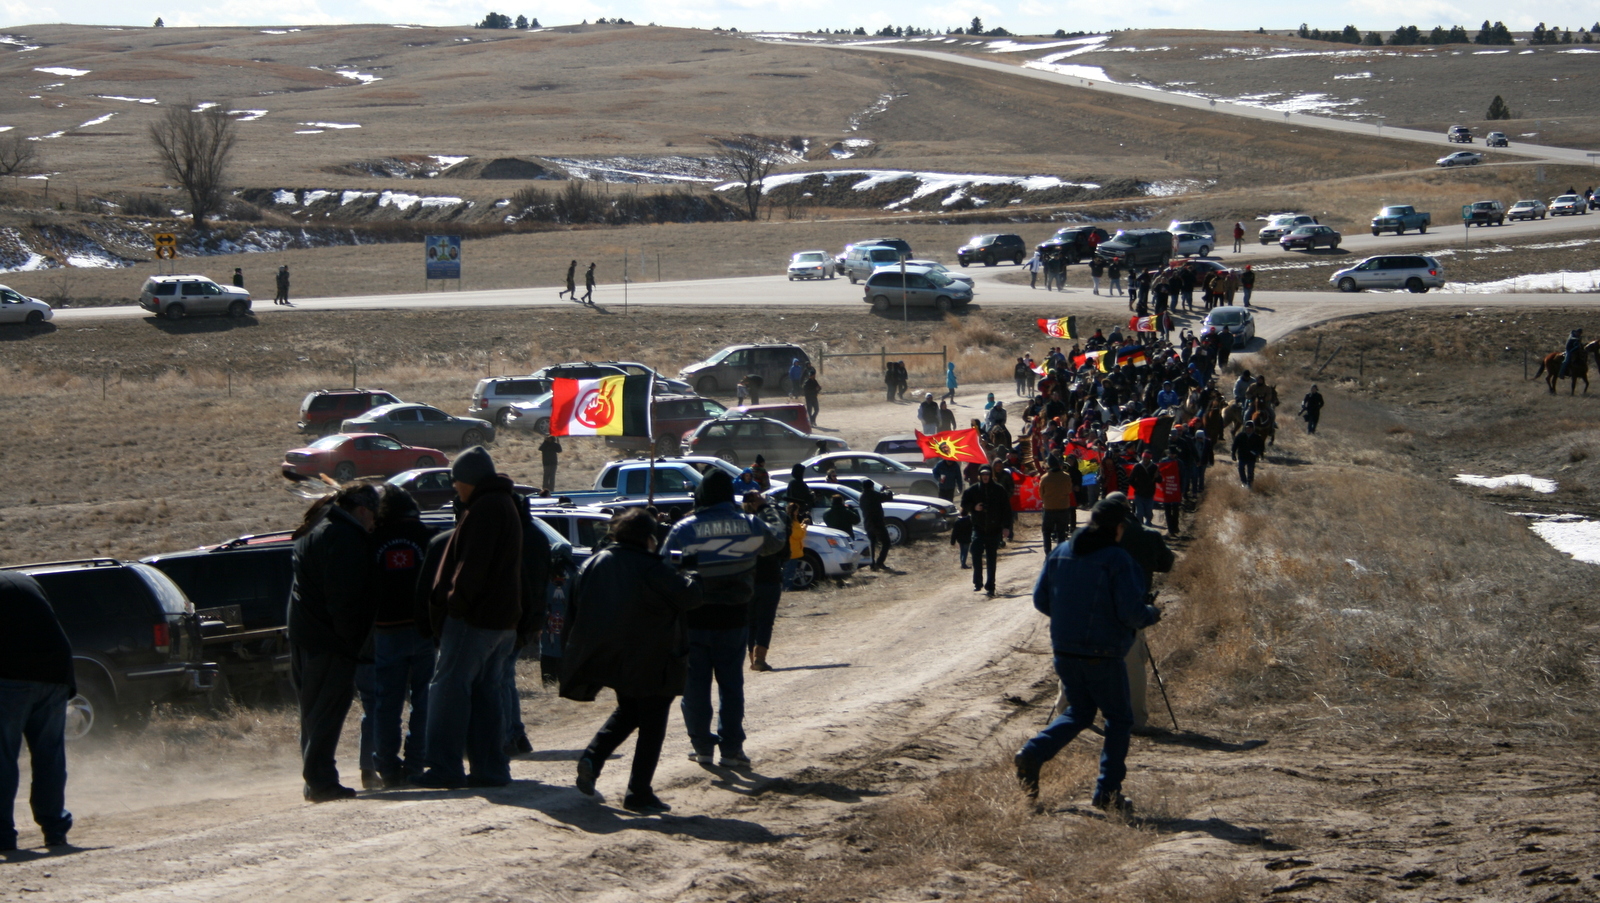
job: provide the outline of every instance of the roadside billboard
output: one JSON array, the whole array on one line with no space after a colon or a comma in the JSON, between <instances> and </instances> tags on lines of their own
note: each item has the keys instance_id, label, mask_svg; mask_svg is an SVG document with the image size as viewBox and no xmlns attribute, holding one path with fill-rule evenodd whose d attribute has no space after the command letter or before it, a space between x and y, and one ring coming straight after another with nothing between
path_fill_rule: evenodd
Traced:
<instances>
[{"instance_id":1,"label":"roadside billboard","mask_svg":"<svg viewBox=\"0 0 1600 903\"><path fill-rule=\"evenodd\" d=\"M426 276L427 280L444 279L460 280L461 236L437 236L431 235L425 237L425 254Z\"/></svg>"}]
</instances>

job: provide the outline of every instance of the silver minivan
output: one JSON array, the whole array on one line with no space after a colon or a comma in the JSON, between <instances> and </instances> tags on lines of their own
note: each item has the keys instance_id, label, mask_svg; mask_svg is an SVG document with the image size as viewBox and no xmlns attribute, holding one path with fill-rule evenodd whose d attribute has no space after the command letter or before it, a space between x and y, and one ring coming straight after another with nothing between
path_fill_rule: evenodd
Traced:
<instances>
[{"instance_id":1,"label":"silver minivan","mask_svg":"<svg viewBox=\"0 0 1600 903\"><path fill-rule=\"evenodd\" d=\"M1424 293L1432 288L1442 288L1445 284L1442 268L1435 258L1418 255L1385 255L1370 258L1353 267L1335 272L1329 281L1342 292L1354 292L1369 289L1405 289L1414 293Z\"/></svg>"},{"instance_id":2,"label":"silver minivan","mask_svg":"<svg viewBox=\"0 0 1600 903\"><path fill-rule=\"evenodd\" d=\"M920 266L906 266L903 272L898 266L879 269L867 278L863 300L872 305L875 312L886 312L901 304L920 307L933 307L942 313L966 304L974 297L972 287L930 267Z\"/></svg>"},{"instance_id":3,"label":"silver minivan","mask_svg":"<svg viewBox=\"0 0 1600 903\"><path fill-rule=\"evenodd\" d=\"M853 246L845 257L844 273L852 284L868 278L876 268L891 264L898 264L901 259L901 252L895 248L884 246Z\"/></svg>"}]
</instances>

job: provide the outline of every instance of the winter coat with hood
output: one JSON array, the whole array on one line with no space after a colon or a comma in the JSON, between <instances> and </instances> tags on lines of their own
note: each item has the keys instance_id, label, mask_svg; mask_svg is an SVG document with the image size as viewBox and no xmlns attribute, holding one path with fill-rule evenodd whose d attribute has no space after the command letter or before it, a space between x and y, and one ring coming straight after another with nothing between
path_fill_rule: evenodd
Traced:
<instances>
[{"instance_id":1,"label":"winter coat with hood","mask_svg":"<svg viewBox=\"0 0 1600 903\"><path fill-rule=\"evenodd\" d=\"M488 630L515 630L522 616L522 591L523 530L511 479L497 474L481 481L471 493L458 524L444 546L430 596L429 615L434 636L441 636L446 617L458 617L472 627Z\"/></svg>"},{"instance_id":2,"label":"winter coat with hood","mask_svg":"<svg viewBox=\"0 0 1600 903\"><path fill-rule=\"evenodd\" d=\"M370 534L355 516L334 504L327 505L318 523L295 541L293 556L294 575L288 612L289 642L309 652L338 655L356 661L375 623L377 599L373 589Z\"/></svg>"},{"instance_id":3,"label":"winter coat with hood","mask_svg":"<svg viewBox=\"0 0 1600 903\"><path fill-rule=\"evenodd\" d=\"M786 538L778 535L759 517L746 513L734 503L731 478L724 471L712 470L700 487L700 506L694 513L675 524L660 552L664 558L676 550L693 561L704 582L705 604L688 617L687 626L693 629L730 629L746 626L748 619L748 604L753 594L755 565L758 556L774 554L784 548Z\"/></svg>"},{"instance_id":4,"label":"winter coat with hood","mask_svg":"<svg viewBox=\"0 0 1600 903\"><path fill-rule=\"evenodd\" d=\"M567 605L560 696L579 701L593 701L601 688L610 688L620 696L677 696L683 691L687 670L687 645L684 629L685 614L704 603L703 586L697 574L678 571L644 547L628 543L615 543L594 554L580 571Z\"/></svg>"},{"instance_id":5,"label":"winter coat with hood","mask_svg":"<svg viewBox=\"0 0 1600 903\"><path fill-rule=\"evenodd\" d=\"M1047 558L1034 586L1033 599L1035 608L1050 617L1052 649L1058 655L1121 660L1130 651L1137 631L1160 620L1160 611L1144 602L1145 586L1133 557L1115 544L1114 535L1087 527L1079 530L1071 542L1058 545Z\"/></svg>"}]
</instances>

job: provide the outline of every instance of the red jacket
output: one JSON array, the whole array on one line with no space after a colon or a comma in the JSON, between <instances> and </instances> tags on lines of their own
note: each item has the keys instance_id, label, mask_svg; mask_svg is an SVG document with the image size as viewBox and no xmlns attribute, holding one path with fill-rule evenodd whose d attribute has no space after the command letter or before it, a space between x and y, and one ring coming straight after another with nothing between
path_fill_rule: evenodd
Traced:
<instances>
[{"instance_id":1,"label":"red jacket","mask_svg":"<svg viewBox=\"0 0 1600 903\"><path fill-rule=\"evenodd\" d=\"M1158 463L1159 479L1156 484L1154 496L1154 501L1159 504L1176 504L1182 502L1180 463L1174 459L1163 459Z\"/></svg>"}]
</instances>

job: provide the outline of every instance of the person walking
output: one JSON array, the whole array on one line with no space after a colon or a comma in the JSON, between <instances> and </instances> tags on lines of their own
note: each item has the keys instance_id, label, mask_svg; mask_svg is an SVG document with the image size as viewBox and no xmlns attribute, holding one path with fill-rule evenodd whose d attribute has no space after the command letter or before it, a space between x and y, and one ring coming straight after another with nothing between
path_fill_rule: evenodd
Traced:
<instances>
[{"instance_id":1,"label":"person walking","mask_svg":"<svg viewBox=\"0 0 1600 903\"><path fill-rule=\"evenodd\" d=\"M1139 461L1132 469L1130 485L1134 493L1133 497L1134 509L1138 519L1143 525L1150 525L1153 520L1154 497L1156 485L1159 481L1159 470L1154 462L1152 453L1147 447L1142 453Z\"/></svg>"},{"instance_id":2,"label":"person walking","mask_svg":"<svg viewBox=\"0 0 1600 903\"><path fill-rule=\"evenodd\" d=\"M743 495L743 510L764 520L771 531L782 539L782 544L775 552L757 557L755 568L746 647L751 671L764 672L773 670L766 659L771 644L774 625L784 586L785 571L792 552L789 540L791 521L786 513L770 503L761 492L750 492Z\"/></svg>"},{"instance_id":3,"label":"person walking","mask_svg":"<svg viewBox=\"0 0 1600 903\"><path fill-rule=\"evenodd\" d=\"M787 373L788 387L788 398L793 399L799 395L804 377L807 370L798 357L792 358Z\"/></svg>"},{"instance_id":4,"label":"person walking","mask_svg":"<svg viewBox=\"0 0 1600 903\"><path fill-rule=\"evenodd\" d=\"M274 304L289 305L290 273L287 265L280 265L275 277L276 289Z\"/></svg>"},{"instance_id":5,"label":"person walking","mask_svg":"<svg viewBox=\"0 0 1600 903\"><path fill-rule=\"evenodd\" d=\"M1300 414L1306 423L1308 434L1315 434L1320 420L1320 414L1325 402L1316 385L1312 384L1308 393L1303 398L1300 410Z\"/></svg>"},{"instance_id":6,"label":"person walking","mask_svg":"<svg viewBox=\"0 0 1600 903\"><path fill-rule=\"evenodd\" d=\"M31 769L30 808L47 847L66 846L74 816L65 808L67 777L65 727L69 701L77 694L72 647L42 587L33 577L20 573L0 572L0 612L4 612L5 630L0 632L0 808L0 854L18 849L14 817L15 801L19 788L19 757L24 741L28 749Z\"/></svg>"},{"instance_id":7,"label":"person walking","mask_svg":"<svg viewBox=\"0 0 1600 903\"><path fill-rule=\"evenodd\" d=\"M576 788L585 795L595 795L596 782L610 756L637 730L638 734L623 806L631 811L656 814L671 810L653 791L653 778L664 742L673 699L684 692L686 675L684 618L704 602L702 580L692 569L678 570L657 556L656 521L645 509L629 508L612 520L608 532L611 542L584 563L568 601L559 695L566 699L591 703L603 688L614 690L617 706L577 760Z\"/></svg>"},{"instance_id":8,"label":"person walking","mask_svg":"<svg viewBox=\"0 0 1600 903\"><path fill-rule=\"evenodd\" d=\"M1122 662L1132 645L1136 631L1159 622L1162 612L1145 601L1145 587L1133 558L1117 544L1125 528L1126 508L1108 499L1095 506L1088 526L1048 556L1033 588L1034 608L1049 616L1055 668L1067 695L1067 710L1018 750L1013 760L1019 784L1030 799L1038 799L1041 768L1103 713L1106 719L1099 775L1091 803L1097 808L1125 813L1132 809L1122 791L1133 722L1126 671Z\"/></svg>"},{"instance_id":9,"label":"person walking","mask_svg":"<svg viewBox=\"0 0 1600 903\"><path fill-rule=\"evenodd\" d=\"M556 436L546 436L538 448L541 457L542 469L541 489L549 494L554 492L559 459L559 455L564 451Z\"/></svg>"},{"instance_id":10,"label":"person walking","mask_svg":"<svg viewBox=\"0 0 1600 903\"><path fill-rule=\"evenodd\" d=\"M954 402L958 384L957 375L954 362L947 362L945 377L946 393L943 400Z\"/></svg>"},{"instance_id":11,"label":"person walking","mask_svg":"<svg viewBox=\"0 0 1600 903\"><path fill-rule=\"evenodd\" d=\"M1042 523L1042 534L1044 551L1047 556L1055 545L1067 541L1075 525L1076 504L1071 477L1064 470L1061 458L1057 455L1052 455L1049 460L1046 473L1039 479L1038 490L1043 508Z\"/></svg>"},{"instance_id":12,"label":"person walking","mask_svg":"<svg viewBox=\"0 0 1600 903\"><path fill-rule=\"evenodd\" d=\"M1242 306L1249 308L1255 283L1256 275L1251 264L1247 264L1239 275L1239 285L1242 292Z\"/></svg>"},{"instance_id":13,"label":"person walking","mask_svg":"<svg viewBox=\"0 0 1600 903\"><path fill-rule=\"evenodd\" d=\"M783 550L784 543L761 518L744 512L735 502L732 479L725 471L711 470L700 485L697 511L675 524L661 549L664 559L679 551L686 560L692 555L704 583L705 604L686 615L689 658L686 684L680 706L692 749L691 760L703 765L711 765L713 752L720 749L720 765L732 768L748 768L751 762L745 751L743 669L746 653L748 620L757 558ZM718 688L717 726L713 732L711 689L714 681Z\"/></svg>"},{"instance_id":14,"label":"person walking","mask_svg":"<svg viewBox=\"0 0 1600 903\"><path fill-rule=\"evenodd\" d=\"M950 544L958 548L960 569L970 569L968 558L971 547L973 533L971 517L964 513L959 513L952 525Z\"/></svg>"},{"instance_id":15,"label":"person walking","mask_svg":"<svg viewBox=\"0 0 1600 903\"><path fill-rule=\"evenodd\" d=\"M1256 463L1264 454L1264 443L1262 438L1257 432L1255 420L1245 422L1242 430L1234 437L1231 448L1230 457L1236 462L1241 485L1248 489L1253 485Z\"/></svg>"},{"instance_id":16,"label":"person walking","mask_svg":"<svg viewBox=\"0 0 1600 903\"><path fill-rule=\"evenodd\" d=\"M884 380L886 388L886 401L891 402L895 402L899 379L894 361L885 363Z\"/></svg>"},{"instance_id":17,"label":"person walking","mask_svg":"<svg viewBox=\"0 0 1600 903\"><path fill-rule=\"evenodd\" d=\"M232 285L239 288L244 288L244 278L242 272L242 268L236 267L232 276Z\"/></svg>"},{"instance_id":18,"label":"person walking","mask_svg":"<svg viewBox=\"0 0 1600 903\"><path fill-rule=\"evenodd\" d=\"M1183 500L1182 464L1179 459L1179 449L1176 439L1168 444L1163 459L1157 463L1158 479L1155 488L1155 502L1163 507L1168 536L1177 536L1179 532L1179 523Z\"/></svg>"},{"instance_id":19,"label":"person walking","mask_svg":"<svg viewBox=\"0 0 1600 903\"><path fill-rule=\"evenodd\" d=\"M1110 282L1110 294L1115 295L1120 295L1124 294L1121 284L1122 263L1115 259L1108 261L1107 272Z\"/></svg>"},{"instance_id":20,"label":"person walking","mask_svg":"<svg viewBox=\"0 0 1600 903\"><path fill-rule=\"evenodd\" d=\"M571 260L565 276L565 280L566 288L558 293L558 299L564 296L570 297L571 300L578 301L576 293L576 278L577 260Z\"/></svg>"},{"instance_id":21,"label":"person walking","mask_svg":"<svg viewBox=\"0 0 1600 903\"><path fill-rule=\"evenodd\" d=\"M595 272L596 264L592 261L588 266L585 273L585 294L582 299L582 302L593 306L593 301L592 297L595 286Z\"/></svg>"},{"instance_id":22,"label":"person walking","mask_svg":"<svg viewBox=\"0 0 1600 903\"><path fill-rule=\"evenodd\" d=\"M860 517L858 513L847 505L845 498L841 495L836 494L831 497L830 504L823 517L824 525L849 535L853 535L854 527L860 523Z\"/></svg>"},{"instance_id":23,"label":"person walking","mask_svg":"<svg viewBox=\"0 0 1600 903\"><path fill-rule=\"evenodd\" d=\"M870 545L871 553L871 569L875 571L884 569L891 542L883 506L884 497L878 490L877 484L868 478L857 482L860 489L859 501L862 520Z\"/></svg>"},{"instance_id":24,"label":"person walking","mask_svg":"<svg viewBox=\"0 0 1600 903\"><path fill-rule=\"evenodd\" d=\"M1018 357L1013 368L1013 373L1015 385L1015 394L1019 397L1027 397L1025 386L1027 382L1030 371L1023 357Z\"/></svg>"},{"instance_id":25,"label":"person walking","mask_svg":"<svg viewBox=\"0 0 1600 903\"><path fill-rule=\"evenodd\" d=\"M938 496L948 502L953 501L957 492L960 491L962 482L961 469L959 462L941 457L933 466L932 471L938 485Z\"/></svg>"},{"instance_id":26,"label":"person walking","mask_svg":"<svg viewBox=\"0 0 1600 903\"><path fill-rule=\"evenodd\" d=\"M1093 256L1090 261L1090 271L1093 287L1092 295L1100 295L1100 281L1105 272L1105 263L1099 256Z\"/></svg>"},{"instance_id":27,"label":"person walking","mask_svg":"<svg viewBox=\"0 0 1600 903\"><path fill-rule=\"evenodd\" d=\"M991 466L982 466L978 473L978 481L962 494L961 511L971 518L973 533L972 542L974 591L986 591L989 597L996 595L996 575L998 550L1004 541L1006 531L1010 528L1012 515L1009 494L995 482Z\"/></svg>"},{"instance_id":28,"label":"person walking","mask_svg":"<svg viewBox=\"0 0 1600 903\"><path fill-rule=\"evenodd\" d=\"M494 787L510 784L509 758L505 751L505 660L513 655L523 611L523 522L510 478L497 474L490 453L480 445L459 453L451 468L452 483L462 503L461 519L442 550L437 572L432 574L428 608L431 633L438 638L439 653L429 693L426 739L430 768L412 782L418 786L453 789L465 786ZM463 772L463 755L471 772Z\"/></svg>"},{"instance_id":29,"label":"person walking","mask_svg":"<svg viewBox=\"0 0 1600 903\"><path fill-rule=\"evenodd\" d=\"M354 698L357 666L374 624L376 607L372 576L370 534L375 524L379 501L378 490L370 484L350 484L312 506L294 533L293 570L287 621L291 658L291 676L298 696L304 798L311 803L353 798L356 791L340 784L335 755L342 728Z\"/></svg>"},{"instance_id":30,"label":"person walking","mask_svg":"<svg viewBox=\"0 0 1600 903\"><path fill-rule=\"evenodd\" d=\"M918 406L917 412L920 428L924 435L935 435L939 430L939 409L932 393L926 393L924 399Z\"/></svg>"},{"instance_id":31,"label":"person walking","mask_svg":"<svg viewBox=\"0 0 1600 903\"><path fill-rule=\"evenodd\" d=\"M1024 264L1030 275L1030 289L1036 289L1039 272L1044 268L1044 263L1038 250L1035 250L1032 255ZM1047 276L1047 291L1050 286L1050 281Z\"/></svg>"},{"instance_id":32,"label":"person walking","mask_svg":"<svg viewBox=\"0 0 1600 903\"><path fill-rule=\"evenodd\" d=\"M954 412L949 407L949 402L945 401L941 401L939 411L939 428L941 432L948 431L953 431L957 429L957 425Z\"/></svg>"},{"instance_id":33,"label":"person walking","mask_svg":"<svg viewBox=\"0 0 1600 903\"><path fill-rule=\"evenodd\" d=\"M1245 232L1242 222L1236 222L1233 228L1233 245L1232 249L1234 253L1242 253L1242 245Z\"/></svg>"},{"instance_id":34,"label":"person walking","mask_svg":"<svg viewBox=\"0 0 1600 903\"><path fill-rule=\"evenodd\" d=\"M817 378L816 371L808 370L803 382L802 390L808 418L814 426L817 422L820 410L820 393L822 388Z\"/></svg>"}]
</instances>

